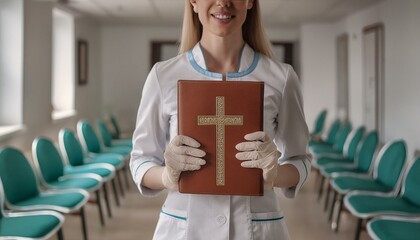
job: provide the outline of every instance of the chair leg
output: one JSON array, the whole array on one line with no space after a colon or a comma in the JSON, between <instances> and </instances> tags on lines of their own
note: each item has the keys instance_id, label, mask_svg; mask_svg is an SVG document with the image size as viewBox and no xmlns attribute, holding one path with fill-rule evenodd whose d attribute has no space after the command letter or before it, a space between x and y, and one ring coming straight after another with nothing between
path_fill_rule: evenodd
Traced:
<instances>
[{"instance_id":1,"label":"chair leg","mask_svg":"<svg viewBox=\"0 0 420 240\"><path fill-rule=\"evenodd\" d=\"M125 181L127 189L127 190L130 189L130 185L128 176L129 174L128 168L126 164L124 167L124 173Z\"/></svg>"},{"instance_id":2,"label":"chair leg","mask_svg":"<svg viewBox=\"0 0 420 240\"><path fill-rule=\"evenodd\" d=\"M82 226L83 238L84 240L88 240L87 228L86 223L86 218L84 210L84 207L81 207L80 209L80 213Z\"/></svg>"},{"instance_id":3,"label":"chair leg","mask_svg":"<svg viewBox=\"0 0 420 240\"><path fill-rule=\"evenodd\" d=\"M361 229L363 220L364 219L358 218L357 226L356 227L355 240L359 240L360 238Z\"/></svg>"},{"instance_id":4,"label":"chair leg","mask_svg":"<svg viewBox=\"0 0 420 240\"><path fill-rule=\"evenodd\" d=\"M57 233L57 239L60 240L64 240L63 231L61 227L60 228Z\"/></svg>"},{"instance_id":5,"label":"chair leg","mask_svg":"<svg viewBox=\"0 0 420 240\"><path fill-rule=\"evenodd\" d=\"M325 180L324 176L321 176L321 177L318 193L318 201L319 201L322 195L324 182Z\"/></svg>"},{"instance_id":6,"label":"chair leg","mask_svg":"<svg viewBox=\"0 0 420 240\"><path fill-rule=\"evenodd\" d=\"M339 194L339 206L337 214L336 219L332 224L332 225L334 232L337 232L339 227L339 224L341 216L343 204L344 195Z\"/></svg>"},{"instance_id":7,"label":"chair leg","mask_svg":"<svg viewBox=\"0 0 420 240\"><path fill-rule=\"evenodd\" d=\"M318 184L320 175L318 170L314 168L312 168L310 169L314 172L315 176L315 182L314 180L315 187L315 189Z\"/></svg>"},{"instance_id":8,"label":"chair leg","mask_svg":"<svg viewBox=\"0 0 420 240\"><path fill-rule=\"evenodd\" d=\"M337 198L337 192L333 190L333 199L332 201L330 210L328 219L329 223L332 219L332 218L334 211L335 205Z\"/></svg>"},{"instance_id":9,"label":"chair leg","mask_svg":"<svg viewBox=\"0 0 420 240\"><path fill-rule=\"evenodd\" d=\"M327 189L325 197L324 210L325 211L327 210L330 196L330 195L331 190L330 185L327 177L326 181L327 179L326 183L327 181Z\"/></svg>"},{"instance_id":10,"label":"chair leg","mask_svg":"<svg viewBox=\"0 0 420 240\"><path fill-rule=\"evenodd\" d=\"M112 213L110 204L108 196L108 192L107 187L105 182L103 185L103 193L105 201L106 206L108 213L108 215L111 219L112 217Z\"/></svg>"},{"instance_id":11,"label":"chair leg","mask_svg":"<svg viewBox=\"0 0 420 240\"><path fill-rule=\"evenodd\" d=\"M102 208L102 204L101 202L99 190L98 190L96 191L95 192L95 193L97 201L98 210L101 224L101 226L104 226L105 224Z\"/></svg>"},{"instance_id":12,"label":"chair leg","mask_svg":"<svg viewBox=\"0 0 420 240\"><path fill-rule=\"evenodd\" d=\"M116 178L112 179L112 186L113 190L116 203L117 206L120 206L119 197L118 198L118 193L116 185L116 179L114 179Z\"/></svg>"},{"instance_id":13,"label":"chair leg","mask_svg":"<svg viewBox=\"0 0 420 240\"><path fill-rule=\"evenodd\" d=\"M123 168L121 170L117 171L117 178L119 187L121 192L121 196L124 197L125 195L123 186L121 178L121 172L124 171Z\"/></svg>"}]
</instances>

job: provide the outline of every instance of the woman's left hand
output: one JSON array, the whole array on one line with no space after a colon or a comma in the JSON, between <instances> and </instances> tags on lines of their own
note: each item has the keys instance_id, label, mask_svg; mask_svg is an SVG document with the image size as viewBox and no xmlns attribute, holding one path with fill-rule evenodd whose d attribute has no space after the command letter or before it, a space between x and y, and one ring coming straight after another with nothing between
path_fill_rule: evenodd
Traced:
<instances>
[{"instance_id":1,"label":"woman's left hand","mask_svg":"<svg viewBox=\"0 0 420 240\"><path fill-rule=\"evenodd\" d=\"M236 149L240 151L240 152L236 154L236 158L243 161L241 164L242 167L249 168L259 168L263 170L263 176L265 183L272 186L277 176L277 172L278 160L281 154L277 149L277 148L273 141L265 132L260 131L245 135L244 139L248 142L243 142L236 145Z\"/></svg>"}]
</instances>

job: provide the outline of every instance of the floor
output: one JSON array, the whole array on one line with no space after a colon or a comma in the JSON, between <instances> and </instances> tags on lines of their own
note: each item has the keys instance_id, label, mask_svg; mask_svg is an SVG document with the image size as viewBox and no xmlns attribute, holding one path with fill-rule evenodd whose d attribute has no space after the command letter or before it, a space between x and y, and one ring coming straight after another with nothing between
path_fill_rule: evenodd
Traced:
<instances>
[{"instance_id":1,"label":"floor","mask_svg":"<svg viewBox=\"0 0 420 240\"><path fill-rule=\"evenodd\" d=\"M100 224L96 206L92 204L86 205L86 209L88 224L88 232L90 240L130 240L134 239L139 240L145 240L152 239L160 208L165 198L165 193L155 198L147 198L140 195L133 184L125 193L125 197L121 199L121 207L116 207L112 201L113 218L106 218L106 224L103 228ZM296 240L306 240L310 239L321 240L338 240L353 239L354 235L356 219L347 213L342 214L339 232L335 233L330 230L330 224L327 220L327 213L323 211L323 203L317 201L315 191L315 176L311 174L311 177L299 194L297 198L292 200L286 199L280 195L279 200L284 210L291 239ZM77 240L82 239L80 227L80 218L76 215L70 215L66 217L63 229L65 240ZM363 232L360 239L365 240L370 239L366 232ZM55 235L52 239L56 239Z\"/></svg>"}]
</instances>

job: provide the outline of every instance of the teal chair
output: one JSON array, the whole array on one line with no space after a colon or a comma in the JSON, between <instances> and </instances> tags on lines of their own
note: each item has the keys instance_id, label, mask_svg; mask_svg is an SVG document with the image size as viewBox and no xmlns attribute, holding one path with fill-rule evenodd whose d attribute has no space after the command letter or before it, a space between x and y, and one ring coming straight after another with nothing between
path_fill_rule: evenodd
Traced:
<instances>
[{"instance_id":1,"label":"teal chair","mask_svg":"<svg viewBox=\"0 0 420 240\"><path fill-rule=\"evenodd\" d=\"M115 139L120 139L121 137L121 131L118 123L117 120L114 115L110 115L110 120L113 127L114 128L114 132L112 134L112 138Z\"/></svg>"},{"instance_id":2,"label":"teal chair","mask_svg":"<svg viewBox=\"0 0 420 240\"><path fill-rule=\"evenodd\" d=\"M100 134L102 138L102 141L106 148L107 146L108 148L115 147L126 147L131 149L132 147L132 140L130 139L112 139L112 136L107 126L103 120L98 120L97 123Z\"/></svg>"},{"instance_id":3,"label":"teal chair","mask_svg":"<svg viewBox=\"0 0 420 240\"><path fill-rule=\"evenodd\" d=\"M21 151L11 147L5 147L0 149L0 177L3 186L5 198L5 204L7 208L14 211L53 210L65 214L79 213L81 218L83 239L88 240L84 207L89 198L89 194L86 190L76 189L41 191L38 180L31 165Z\"/></svg>"},{"instance_id":4,"label":"teal chair","mask_svg":"<svg viewBox=\"0 0 420 240\"><path fill-rule=\"evenodd\" d=\"M113 139L130 139L130 141L132 137L131 134L128 136L121 136L123 135L121 131L121 129L117 120L115 116L111 114L110 117L110 121L114 131L111 134Z\"/></svg>"},{"instance_id":5,"label":"teal chair","mask_svg":"<svg viewBox=\"0 0 420 240\"><path fill-rule=\"evenodd\" d=\"M354 162L350 164L339 161L332 163L326 165L320 166L319 170L323 178L327 179L328 184L331 178L340 174L346 173L355 174L363 174L368 175L371 169L372 164L376 150L378 147L379 140L377 131L374 130L368 133L361 141L358 146ZM333 190L333 198L328 219L331 220L337 196L337 192ZM326 202L324 208L327 209L328 202L329 198L329 192L331 188L329 183L326 197Z\"/></svg>"},{"instance_id":6,"label":"teal chair","mask_svg":"<svg viewBox=\"0 0 420 240\"><path fill-rule=\"evenodd\" d=\"M322 133L324 128L326 116L327 116L327 110L325 109L321 111L316 118L315 123L315 125L313 131L311 132L311 136L320 136Z\"/></svg>"},{"instance_id":7,"label":"teal chair","mask_svg":"<svg viewBox=\"0 0 420 240\"><path fill-rule=\"evenodd\" d=\"M420 216L415 218L396 216L382 216L374 218L367 223L367 231L370 237L374 240L418 240L420 235Z\"/></svg>"},{"instance_id":8,"label":"teal chair","mask_svg":"<svg viewBox=\"0 0 420 240\"><path fill-rule=\"evenodd\" d=\"M319 171L321 171L323 166L327 166L330 164L336 163L345 164L354 163L359 144L364 135L366 127L362 126L353 130L348 136L344 145L343 155L334 157L332 158L327 156L318 158L313 160L312 165ZM322 194L325 178L326 180L326 173L320 172L321 178L318 193L318 200L322 195ZM327 192L325 198L325 202L324 209L326 210L328 205L329 199L330 190L330 186L328 183L327 188Z\"/></svg>"},{"instance_id":9,"label":"teal chair","mask_svg":"<svg viewBox=\"0 0 420 240\"><path fill-rule=\"evenodd\" d=\"M337 136L337 142L333 146L329 148L325 147L321 148L316 148L318 154L316 154L314 149L312 149L313 157L312 163L313 169L317 175L316 182L319 182L318 193L318 201L321 197L323 192L325 178L319 174L319 166L326 164L333 161L340 161L344 162L349 161L353 161L357 146L365 131L365 127L360 127L354 130L350 134L351 128L351 124L344 124Z\"/></svg>"},{"instance_id":10,"label":"teal chair","mask_svg":"<svg viewBox=\"0 0 420 240\"><path fill-rule=\"evenodd\" d=\"M344 200L345 205L353 215L358 218L355 239L359 239L362 225L364 219L367 219L381 215L402 215L415 217L420 215L420 157L410 163L404 175L402 183L402 188L400 192L393 192L392 194L388 194L373 192L365 192L355 191L347 195ZM420 239L420 234L416 236Z\"/></svg>"},{"instance_id":11,"label":"teal chair","mask_svg":"<svg viewBox=\"0 0 420 240\"><path fill-rule=\"evenodd\" d=\"M348 134L343 146L342 154L335 154L331 157L329 154L321 155L316 158L312 161L312 165L315 169L319 169L329 164L342 163L353 164L357 151L357 149L361 140L364 136L366 128L362 126L356 129L355 129Z\"/></svg>"},{"instance_id":12,"label":"teal chair","mask_svg":"<svg viewBox=\"0 0 420 240\"><path fill-rule=\"evenodd\" d=\"M374 161L374 167L373 165L372 175L348 173L337 173L330 181L331 188L338 194L338 212L335 219L332 224L333 230L337 231L338 229L340 217L342 210L344 196L350 192L355 190L364 191L370 191L388 193L396 193L399 189L399 183L402 178L402 172L406 159L406 144L402 139L389 142L382 147Z\"/></svg>"},{"instance_id":13,"label":"teal chair","mask_svg":"<svg viewBox=\"0 0 420 240\"><path fill-rule=\"evenodd\" d=\"M82 145L86 150L86 151L92 155L102 154L106 153L117 154L122 156L125 160L129 160L129 155L132 149L128 147L106 147L102 146L100 141L91 124L86 121L82 120L77 123L77 133L79 138Z\"/></svg>"},{"instance_id":14,"label":"teal chair","mask_svg":"<svg viewBox=\"0 0 420 240\"><path fill-rule=\"evenodd\" d=\"M313 138L309 140L309 147L320 146L332 146L334 143L337 136L337 134L341 126L341 123L339 119L336 119L331 125L326 135L326 139L322 139L319 135L317 138Z\"/></svg>"},{"instance_id":15,"label":"teal chair","mask_svg":"<svg viewBox=\"0 0 420 240\"><path fill-rule=\"evenodd\" d=\"M53 235L57 233L57 238L61 240L63 239L62 226L65 218L59 213L52 211L41 211L19 212L4 212L4 196L2 183L0 179L0 240L13 239L49 239Z\"/></svg>"},{"instance_id":16,"label":"teal chair","mask_svg":"<svg viewBox=\"0 0 420 240\"><path fill-rule=\"evenodd\" d=\"M123 170L124 164L123 157L116 154L108 154L104 156L99 156L89 157L85 156L83 149L79 141L73 132L68 129L61 129L58 138L60 149L67 164L64 172L71 174L73 173L88 172L98 174L103 178L105 182L111 181L115 199L117 206L120 205L115 179L117 179L120 186L122 188L121 181L118 174ZM108 201L106 201L108 214L112 218L111 208ZM105 198L108 197L106 183L103 186Z\"/></svg>"},{"instance_id":17,"label":"teal chair","mask_svg":"<svg viewBox=\"0 0 420 240\"><path fill-rule=\"evenodd\" d=\"M372 164L372 160L374 159L374 155L378 147L379 141L378 133L375 130L368 133L361 139L359 143L355 149L355 154L353 158L353 161L349 159L328 159L331 161L320 161L318 166L319 170L324 177L330 177L336 174L344 172L349 173L368 174L371 168Z\"/></svg>"},{"instance_id":18,"label":"teal chair","mask_svg":"<svg viewBox=\"0 0 420 240\"><path fill-rule=\"evenodd\" d=\"M322 156L324 156L339 157L343 155L344 147L346 140L352 129L352 127L350 123L344 123L340 128L333 145L331 146L311 146L309 147L310 151L314 157L314 158L318 158Z\"/></svg>"},{"instance_id":19,"label":"teal chair","mask_svg":"<svg viewBox=\"0 0 420 240\"><path fill-rule=\"evenodd\" d=\"M103 184L102 178L99 175L91 173L69 174L65 174L63 160L58 150L55 146L52 141L44 137L38 137L33 141L32 148L32 152L35 168L37 171L39 180L44 187L48 189L56 189L56 190L73 188L86 190L90 193L95 193L96 199L95 203L97 204L101 225L105 225L104 217L103 215L99 190Z\"/></svg>"},{"instance_id":20,"label":"teal chair","mask_svg":"<svg viewBox=\"0 0 420 240\"><path fill-rule=\"evenodd\" d=\"M127 188L129 188L129 184L128 175L129 175L127 165L129 158L130 158L131 148L127 147L106 147L102 146L100 141L91 124L86 121L80 120L77 124L77 132L79 139L83 146L90 155L95 157L102 156L108 156L109 154L120 155L124 160L124 164L123 171ZM122 193L124 197L124 192L122 192ZM123 188L120 189L123 191Z\"/></svg>"}]
</instances>

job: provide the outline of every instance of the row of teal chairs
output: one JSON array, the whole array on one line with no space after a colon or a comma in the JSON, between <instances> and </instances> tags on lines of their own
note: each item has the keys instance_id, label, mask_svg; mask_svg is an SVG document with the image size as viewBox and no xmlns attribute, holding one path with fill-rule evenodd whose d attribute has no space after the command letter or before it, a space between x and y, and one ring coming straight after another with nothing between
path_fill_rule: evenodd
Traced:
<instances>
[{"instance_id":1,"label":"row of teal chairs","mask_svg":"<svg viewBox=\"0 0 420 240\"><path fill-rule=\"evenodd\" d=\"M317 174L319 179L318 199L322 197L324 182L328 182L325 197L324 211L328 209L330 194L333 190L333 197L328 218L332 223L333 230L337 232L343 204L358 220L355 239L359 239L363 222L367 222L368 234L375 239L416 239L420 226L420 194L418 190L420 186L420 157L408 163L406 161L407 150L405 142L401 140L390 141L380 148L378 134L375 130L365 134L364 126L352 130L349 123L342 124L338 119L332 123L324 141L319 135L310 141L309 146L314 157L312 164L314 170ZM408 231L401 234L395 227L389 227L397 222L398 226ZM406 217L385 216L387 215L401 215ZM334 209L336 213L333 221Z\"/></svg>"},{"instance_id":2,"label":"row of teal chairs","mask_svg":"<svg viewBox=\"0 0 420 240\"><path fill-rule=\"evenodd\" d=\"M131 142L127 140L110 140L110 143L119 142L119 147L105 146L105 140L101 142L90 123L82 120L77 123L77 137L70 129L62 129L59 133L59 149L55 146L52 140L44 137L39 137L34 140L32 145L33 165L21 151L12 147L1 147L0 152L0 202L1 206L0 223L0 239L47 239L57 231L58 239L64 239L61 227L65 218L60 214L78 213L81 218L83 239L87 240L88 236L84 208L90 197L90 193L95 193L101 225L105 225L99 190L102 189L109 217L112 216L106 185L108 181L112 183L116 204L120 206L115 180L121 170L126 175L127 187L128 181L126 168L131 148ZM98 125L102 138L112 136L103 120L99 120ZM117 178L122 197L124 194L121 179ZM7 211L3 210L6 205Z\"/></svg>"}]
</instances>

